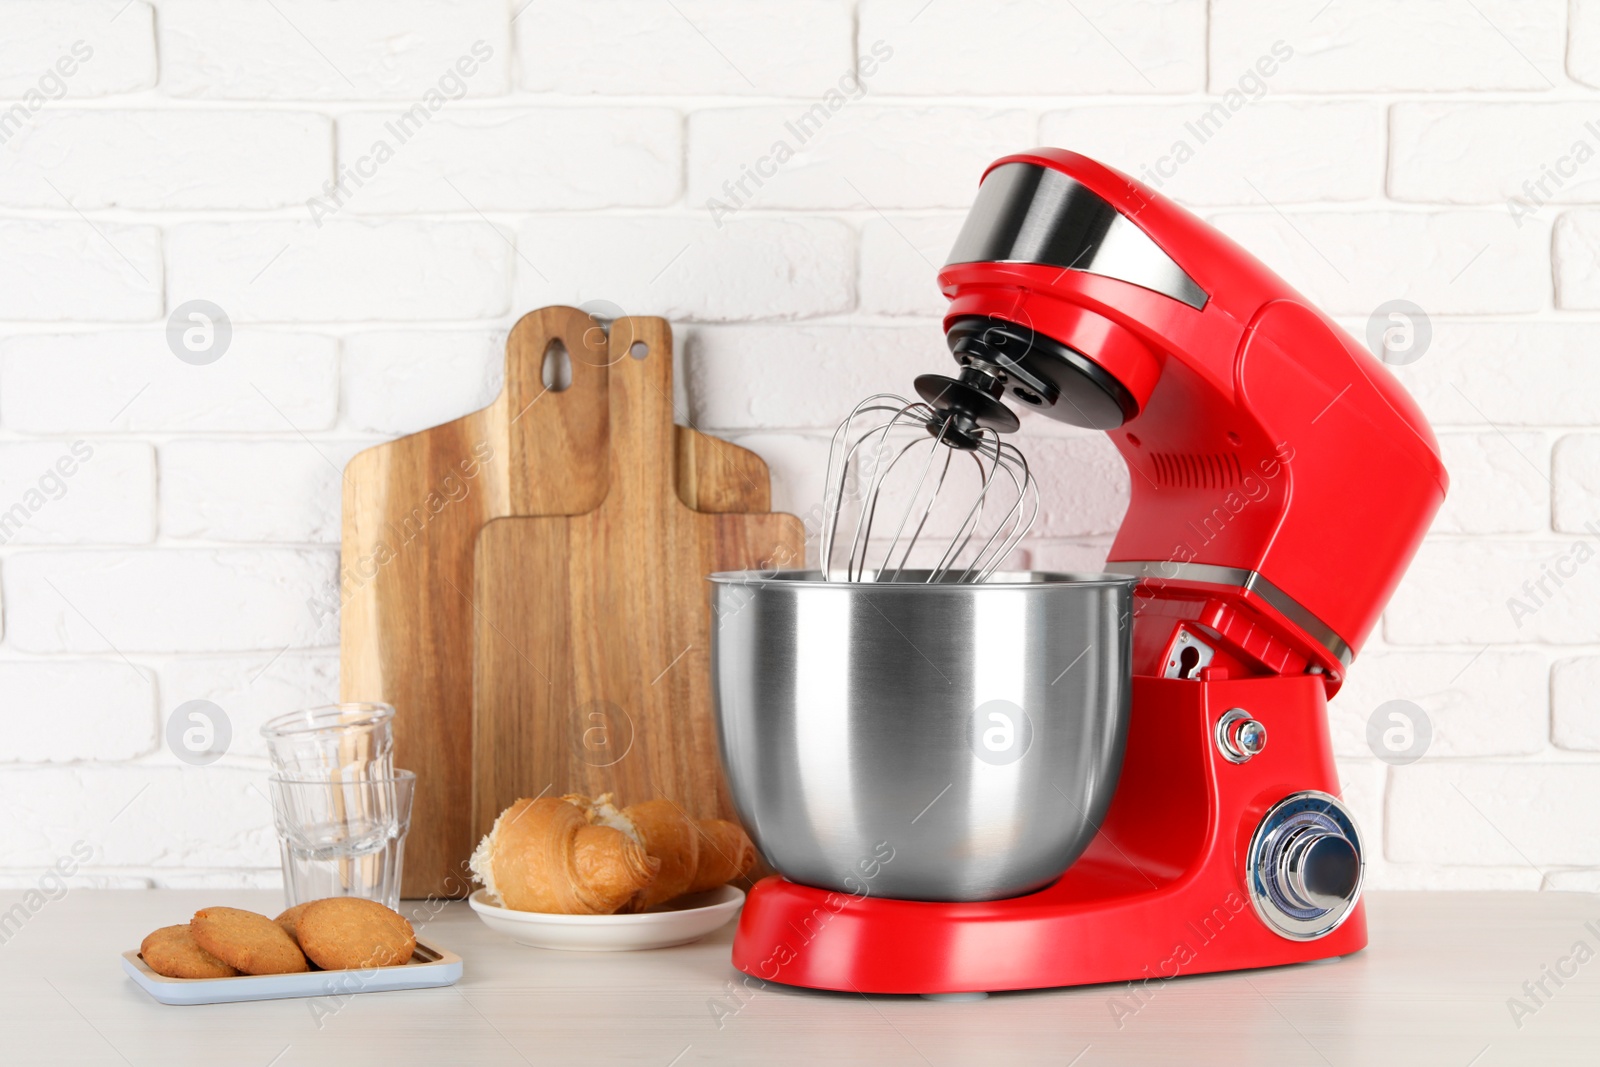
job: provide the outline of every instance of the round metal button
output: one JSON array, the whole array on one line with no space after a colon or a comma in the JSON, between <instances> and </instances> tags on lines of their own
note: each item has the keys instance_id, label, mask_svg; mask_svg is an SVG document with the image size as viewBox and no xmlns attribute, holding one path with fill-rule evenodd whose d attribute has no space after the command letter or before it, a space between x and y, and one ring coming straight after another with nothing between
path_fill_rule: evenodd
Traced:
<instances>
[{"instance_id":1,"label":"round metal button","mask_svg":"<svg viewBox=\"0 0 1600 1067\"><path fill-rule=\"evenodd\" d=\"M1264 749L1267 738L1266 727L1242 708L1227 710L1218 721L1215 733L1215 741L1220 752L1229 762L1237 764L1244 763Z\"/></svg>"},{"instance_id":2,"label":"round metal button","mask_svg":"<svg viewBox=\"0 0 1600 1067\"><path fill-rule=\"evenodd\" d=\"M1361 861L1353 845L1340 834L1311 831L1304 833L1290 845L1285 858L1285 875L1289 891L1308 907L1330 910L1343 905L1354 892L1359 882L1361 870Z\"/></svg>"},{"instance_id":3,"label":"round metal button","mask_svg":"<svg viewBox=\"0 0 1600 1067\"><path fill-rule=\"evenodd\" d=\"M1264 725L1254 720L1248 720L1235 727L1233 738L1236 747L1248 756L1259 754L1264 748L1267 740L1267 732Z\"/></svg>"}]
</instances>

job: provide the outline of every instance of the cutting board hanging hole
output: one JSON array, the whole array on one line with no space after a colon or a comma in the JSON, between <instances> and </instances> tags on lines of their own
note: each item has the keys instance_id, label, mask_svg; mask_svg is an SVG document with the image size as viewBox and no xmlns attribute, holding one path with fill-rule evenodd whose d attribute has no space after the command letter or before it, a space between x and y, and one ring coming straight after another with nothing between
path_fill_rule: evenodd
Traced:
<instances>
[{"instance_id":1,"label":"cutting board hanging hole","mask_svg":"<svg viewBox=\"0 0 1600 1067\"><path fill-rule=\"evenodd\" d=\"M646 358L649 353L649 347L644 341L635 341L630 347L629 352L632 358L636 360L642 360Z\"/></svg>"},{"instance_id":2,"label":"cutting board hanging hole","mask_svg":"<svg viewBox=\"0 0 1600 1067\"><path fill-rule=\"evenodd\" d=\"M569 388L572 382L572 366L569 352L560 338L553 338L547 346L543 357L542 372L542 383L548 391L561 392Z\"/></svg>"}]
</instances>

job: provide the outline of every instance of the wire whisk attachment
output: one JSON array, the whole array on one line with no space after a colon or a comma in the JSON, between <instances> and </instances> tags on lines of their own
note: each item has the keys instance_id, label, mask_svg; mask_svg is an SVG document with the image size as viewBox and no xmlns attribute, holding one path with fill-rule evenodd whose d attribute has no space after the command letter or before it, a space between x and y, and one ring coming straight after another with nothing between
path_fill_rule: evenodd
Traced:
<instances>
[{"instance_id":1,"label":"wire whisk attachment","mask_svg":"<svg viewBox=\"0 0 1600 1067\"><path fill-rule=\"evenodd\" d=\"M1036 519L1040 502L1025 455L985 421L975 421L948 407L879 393L860 402L834 433L829 457L820 554L824 578L833 581L983 582L1006 561Z\"/></svg>"}]
</instances>

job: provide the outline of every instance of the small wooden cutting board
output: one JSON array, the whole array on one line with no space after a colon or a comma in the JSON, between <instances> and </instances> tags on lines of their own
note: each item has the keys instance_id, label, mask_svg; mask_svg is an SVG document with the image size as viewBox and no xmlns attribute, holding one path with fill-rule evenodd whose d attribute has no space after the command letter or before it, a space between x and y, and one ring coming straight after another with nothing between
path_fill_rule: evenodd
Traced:
<instances>
[{"instance_id":1,"label":"small wooden cutting board","mask_svg":"<svg viewBox=\"0 0 1600 1067\"><path fill-rule=\"evenodd\" d=\"M608 333L596 319L573 307L547 307L520 318L507 340L504 390L489 408L362 452L345 468L339 610L341 626L341 700L386 702L395 705L396 765L416 771L418 781L402 889L404 897L463 896L470 889L463 866L474 845L472 814L473 551L480 528L500 516L581 514L599 507L610 489L610 382L613 336L625 354L635 332L668 330L664 321L650 318L619 319ZM703 512L764 512L770 507L768 469L755 454L684 427L671 427L657 440L681 505ZM553 343L566 349L572 382L564 391L544 388L544 363Z\"/></svg>"},{"instance_id":2,"label":"small wooden cutting board","mask_svg":"<svg viewBox=\"0 0 1600 1067\"><path fill-rule=\"evenodd\" d=\"M597 508L580 515L497 519L485 525L478 537L474 597L477 604L473 696L473 834L487 833L498 813L520 797L615 791L625 805L661 796L676 801L693 817L735 818L720 767L713 715L710 664L711 617L708 575L715 571L801 565L805 535L799 519L785 514L705 514L686 506L673 489L671 339L665 323L647 319L634 328L649 348L644 358L619 358L610 369L609 491Z\"/></svg>"}]
</instances>

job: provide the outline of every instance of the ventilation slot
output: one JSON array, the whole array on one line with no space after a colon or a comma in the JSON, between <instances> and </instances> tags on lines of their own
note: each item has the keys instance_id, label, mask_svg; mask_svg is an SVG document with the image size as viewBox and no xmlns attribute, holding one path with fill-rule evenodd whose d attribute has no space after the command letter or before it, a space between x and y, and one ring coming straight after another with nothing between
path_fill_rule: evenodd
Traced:
<instances>
[{"instance_id":1,"label":"ventilation slot","mask_svg":"<svg viewBox=\"0 0 1600 1067\"><path fill-rule=\"evenodd\" d=\"M1235 485L1243 476L1237 456L1231 453L1150 453L1156 484L1164 488L1201 489L1224 489Z\"/></svg>"}]
</instances>

